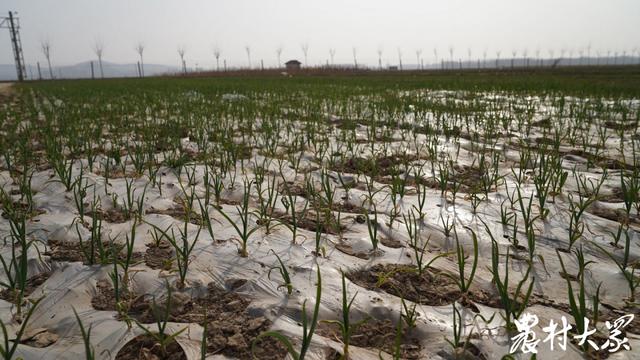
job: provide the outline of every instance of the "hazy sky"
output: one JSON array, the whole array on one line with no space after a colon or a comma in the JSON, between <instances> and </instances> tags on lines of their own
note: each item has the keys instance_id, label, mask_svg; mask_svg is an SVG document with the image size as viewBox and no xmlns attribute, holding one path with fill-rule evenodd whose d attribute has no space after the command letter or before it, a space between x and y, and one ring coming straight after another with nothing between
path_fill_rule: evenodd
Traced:
<instances>
[{"instance_id":1,"label":"hazy sky","mask_svg":"<svg viewBox=\"0 0 640 360\"><path fill-rule=\"evenodd\" d=\"M21 32L26 63L45 61L39 47L42 40L50 39L53 66L71 64L96 58L92 50L97 39L104 43L104 60L131 64L138 58L133 46L139 41L146 43L145 62L179 65L179 58L176 49L181 45L185 47L188 66L214 66L213 47L217 44L230 65L247 65L245 46L250 46L252 62L257 65L262 58L267 66L276 63L276 47L283 46L282 60L293 58L304 59L300 44L308 43L309 64L324 63L329 57L329 48L336 48L335 63L353 63L352 47L356 47L358 63L377 64L377 49L383 49L383 63L396 63L401 48L404 63L416 63L416 49L423 49L422 56L427 63L433 60L435 47L439 57L448 56L450 47L454 47L454 57L466 59L469 48L473 57L480 56L486 50L489 58L495 57L496 50L502 50L502 58L509 57L514 50L521 55L526 48L532 57L537 49L546 57L553 48L557 57L562 49L574 49L574 56L591 45L591 54L630 50L640 47L640 0L439 0L398 0L392 1L370 0L226 0L3 0L0 11L18 10L22 26ZM8 31L4 28L0 36L0 64L13 63Z\"/></svg>"}]
</instances>

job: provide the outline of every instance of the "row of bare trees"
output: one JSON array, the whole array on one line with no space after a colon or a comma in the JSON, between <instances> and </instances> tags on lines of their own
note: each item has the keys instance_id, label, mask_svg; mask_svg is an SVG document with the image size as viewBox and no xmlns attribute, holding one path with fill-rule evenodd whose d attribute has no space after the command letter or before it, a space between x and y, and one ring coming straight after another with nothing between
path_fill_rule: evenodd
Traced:
<instances>
[{"instance_id":1,"label":"row of bare trees","mask_svg":"<svg viewBox=\"0 0 640 360\"><path fill-rule=\"evenodd\" d=\"M48 39L41 41L41 50L47 62L49 75L50 79L54 79L53 68L51 62L51 43ZM104 43L100 40L96 40L94 44L92 49L98 60L98 64L101 78L104 78L103 58L104 52ZM139 42L133 47L139 56L139 75L144 78L144 54L145 46L143 42ZM184 56L184 49L182 53L182 59ZM217 59L219 56L218 52Z\"/></svg>"},{"instance_id":2,"label":"row of bare trees","mask_svg":"<svg viewBox=\"0 0 640 360\"><path fill-rule=\"evenodd\" d=\"M544 59L539 48L531 55L526 48L520 52L516 50L511 50L510 67L515 67L519 62L519 66L541 66L547 61L562 61L567 65L574 65L582 60L588 65L624 65L627 55L640 57L640 47L627 51L617 51L595 52L596 57L595 61L591 56L591 45L585 48L576 50L570 49L561 49L557 58L555 50L551 49L547 52L548 58ZM483 50L480 57L474 58L472 50L468 47L465 58L455 56L455 48L451 45L448 49L449 58L445 56L439 57L437 48L433 48L433 57L429 59L435 67L451 68L465 61L467 67L475 66L480 67L494 66L487 61L488 53L487 49ZM425 59L422 55L423 49L415 49L416 65L419 69L425 69ZM305 42L299 46L304 57L304 65L308 67L309 44ZM329 57L326 65L335 65L336 48L328 49ZM247 57L247 64L249 68L253 68L250 45L244 47ZM357 47L352 47L353 65L356 69L359 65ZM377 48L378 64L379 69L383 67L383 48ZM403 51L398 47L397 52L399 69L403 69ZM495 67L500 67L502 51L498 49L495 54ZM213 51L216 58L216 69L220 70L219 66L220 48L216 46ZM276 49L277 63L282 64L281 56L284 48L279 45Z\"/></svg>"},{"instance_id":3,"label":"row of bare trees","mask_svg":"<svg viewBox=\"0 0 640 360\"><path fill-rule=\"evenodd\" d=\"M541 49L536 49L531 58L527 48L521 51L511 50L510 67L521 66L543 66L545 62L555 64L561 61L566 65L575 65L578 60L579 64L596 65L624 65L628 55L638 57L640 62L640 46L629 51L625 50L619 51L595 51L595 64L591 56L591 45L577 50L571 49L561 49L557 55L554 49L548 50L546 59L541 58ZM439 55L437 47L433 49L433 57L428 59L431 63L432 68L446 68L463 67L463 58L459 56L454 58L455 48L451 45L448 49L448 57ZM476 59L478 68L485 67L501 67L501 50L495 51L495 66L487 61L488 52L486 48ZM92 49L97 58L101 78L104 78L103 58L105 46L101 40L96 40ZM50 78L54 78L53 69L51 63L51 43L45 39L41 44L41 50L47 62ZM144 56L145 44L139 41L133 48L139 56L138 71L140 77L144 77ZM187 73L186 46L179 46L177 50L179 57L182 72ZM216 64L216 71L221 71L220 62L222 54L221 48L217 45L212 48ZM423 54L423 49L415 49L416 65L419 69L425 69ZM304 56L304 65L308 67L308 57L310 48L309 43L305 42L299 46ZM328 53L327 65L335 65L336 48L329 48ZM465 67L471 67L476 62L472 60L472 50L468 47L465 62ZM378 68L383 69L383 47L378 47L377 52ZM403 51L397 47L397 61L399 70L403 70ZM250 45L246 45L244 49L246 53L248 67L253 68ZM275 48L278 66L282 64L283 45ZM353 65L356 69L359 65L357 48L353 46L352 49ZM224 60L224 68L226 71L226 60ZM577 53L578 57L574 57Z\"/></svg>"}]
</instances>

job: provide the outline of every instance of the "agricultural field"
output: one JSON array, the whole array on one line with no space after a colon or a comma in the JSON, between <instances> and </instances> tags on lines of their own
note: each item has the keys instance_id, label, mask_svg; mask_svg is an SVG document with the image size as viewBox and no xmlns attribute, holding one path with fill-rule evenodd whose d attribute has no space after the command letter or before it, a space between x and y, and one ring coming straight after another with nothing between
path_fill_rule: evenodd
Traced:
<instances>
[{"instance_id":1,"label":"agricultural field","mask_svg":"<svg viewBox=\"0 0 640 360\"><path fill-rule=\"evenodd\" d=\"M48 359L414 359L529 359L535 350L539 359L628 359L640 357L640 131L640 69L634 66L536 71L283 76L254 74L209 78L162 78L35 82L4 87L0 97L0 260L0 317L3 333L0 349L3 358Z\"/></svg>"}]
</instances>

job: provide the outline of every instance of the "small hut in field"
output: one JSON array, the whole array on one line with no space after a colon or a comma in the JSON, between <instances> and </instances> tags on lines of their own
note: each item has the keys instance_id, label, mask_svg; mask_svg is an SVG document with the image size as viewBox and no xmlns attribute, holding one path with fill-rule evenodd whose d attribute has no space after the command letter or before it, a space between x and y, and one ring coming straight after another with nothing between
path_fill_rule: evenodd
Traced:
<instances>
[{"instance_id":1,"label":"small hut in field","mask_svg":"<svg viewBox=\"0 0 640 360\"><path fill-rule=\"evenodd\" d=\"M290 60L285 63L286 69L288 71L297 71L301 69L301 62L297 60Z\"/></svg>"}]
</instances>

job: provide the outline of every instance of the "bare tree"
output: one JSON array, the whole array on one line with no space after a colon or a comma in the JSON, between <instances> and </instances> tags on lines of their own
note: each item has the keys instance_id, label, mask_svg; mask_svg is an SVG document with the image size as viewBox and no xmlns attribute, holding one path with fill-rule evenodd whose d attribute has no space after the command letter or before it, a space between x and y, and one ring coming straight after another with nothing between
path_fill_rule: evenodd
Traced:
<instances>
[{"instance_id":1,"label":"bare tree","mask_svg":"<svg viewBox=\"0 0 640 360\"><path fill-rule=\"evenodd\" d=\"M529 66L528 51L526 48L523 51L523 62L527 68Z\"/></svg>"},{"instance_id":2,"label":"bare tree","mask_svg":"<svg viewBox=\"0 0 640 360\"><path fill-rule=\"evenodd\" d=\"M186 50L184 46L182 45L178 47L177 51L181 60L181 64L183 73L186 74L187 70L186 67L185 56Z\"/></svg>"},{"instance_id":3,"label":"bare tree","mask_svg":"<svg viewBox=\"0 0 640 360\"><path fill-rule=\"evenodd\" d=\"M103 66L102 61L104 49L104 45L102 41L100 40L96 40L93 48L94 52L98 58L99 65L101 76L101 78L104 78Z\"/></svg>"},{"instance_id":4,"label":"bare tree","mask_svg":"<svg viewBox=\"0 0 640 360\"><path fill-rule=\"evenodd\" d=\"M54 78L52 70L51 61L51 51L50 53L51 48L51 44L50 44L49 40L43 40L41 43L41 48L44 55L47 61L50 77L52 79Z\"/></svg>"},{"instance_id":5,"label":"bare tree","mask_svg":"<svg viewBox=\"0 0 640 360\"><path fill-rule=\"evenodd\" d=\"M574 61L573 60L574 49L569 49L569 64L573 64Z\"/></svg>"},{"instance_id":6,"label":"bare tree","mask_svg":"<svg viewBox=\"0 0 640 360\"><path fill-rule=\"evenodd\" d=\"M579 49L578 52L579 60L577 65L582 65L582 64L584 60L584 49Z\"/></svg>"},{"instance_id":7,"label":"bare tree","mask_svg":"<svg viewBox=\"0 0 640 360\"><path fill-rule=\"evenodd\" d=\"M438 66L438 53L437 48L434 48L433 51L434 56L436 65L437 68Z\"/></svg>"},{"instance_id":8,"label":"bare tree","mask_svg":"<svg viewBox=\"0 0 640 360\"><path fill-rule=\"evenodd\" d=\"M420 63L421 65L421 59L422 49L417 49L415 53L416 53L416 57L417 63L416 62L418 69L421 69Z\"/></svg>"},{"instance_id":9,"label":"bare tree","mask_svg":"<svg viewBox=\"0 0 640 360\"><path fill-rule=\"evenodd\" d=\"M548 50L549 56L550 61L549 66L553 66L553 65L555 62L554 58L555 52L555 50L554 49L550 49Z\"/></svg>"},{"instance_id":10,"label":"bare tree","mask_svg":"<svg viewBox=\"0 0 640 360\"><path fill-rule=\"evenodd\" d=\"M468 48L467 50L468 60L467 67L470 68L471 66L471 60L472 52L471 48Z\"/></svg>"},{"instance_id":11,"label":"bare tree","mask_svg":"<svg viewBox=\"0 0 640 360\"><path fill-rule=\"evenodd\" d=\"M331 64L333 67L334 63L334 59L336 52L335 48L330 48L329 51L329 53L331 61Z\"/></svg>"},{"instance_id":12,"label":"bare tree","mask_svg":"<svg viewBox=\"0 0 640 360\"><path fill-rule=\"evenodd\" d=\"M377 50L378 57L378 61L379 69L382 69L382 58L383 50L380 46Z\"/></svg>"},{"instance_id":13,"label":"bare tree","mask_svg":"<svg viewBox=\"0 0 640 360\"><path fill-rule=\"evenodd\" d=\"M483 51L483 62L482 67L485 68L486 68L487 53L487 49L485 48Z\"/></svg>"},{"instance_id":14,"label":"bare tree","mask_svg":"<svg viewBox=\"0 0 640 360\"><path fill-rule=\"evenodd\" d=\"M558 64L560 64L560 62L564 60L565 54L567 50L565 48L561 48L563 49L560 49L560 56L558 60Z\"/></svg>"},{"instance_id":15,"label":"bare tree","mask_svg":"<svg viewBox=\"0 0 640 360\"><path fill-rule=\"evenodd\" d=\"M214 51L213 49L214 56L216 60L216 71L218 71L220 70L219 65L219 59L221 55L221 50L217 45L215 46L214 47Z\"/></svg>"},{"instance_id":16,"label":"bare tree","mask_svg":"<svg viewBox=\"0 0 640 360\"><path fill-rule=\"evenodd\" d=\"M145 45L141 42L139 42L135 47L135 49L138 54L140 58L140 73L141 77L144 77L144 69L143 54L145 47Z\"/></svg>"},{"instance_id":17,"label":"bare tree","mask_svg":"<svg viewBox=\"0 0 640 360\"><path fill-rule=\"evenodd\" d=\"M246 55L247 53L248 65L248 66L250 70L252 66L251 57L251 50L249 45L246 45L245 47Z\"/></svg>"},{"instance_id":18,"label":"bare tree","mask_svg":"<svg viewBox=\"0 0 640 360\"><path fill-rule=\"evenodd\" d=\"M397 49L398 54L399 68L401 70L403 69L402 58L402 52L400 48Z\"/></svg>"},{"instance_id":19,"label":"bare tree","mask_svg":"<svg viewBox=\"0 0 640 360\"><path fill-rule=\"evenodd\" d=\"M512 68L514 68L515 64L515 59L517 54L517 50L512 50L511 67Z\"/></svg>"},{"instance_id":20,"label":"bare tree","mask_svg":"<svg viewBox=\"0 0 640 360\"><path fill-rule=\"evenodd\" d=\"M450 59L451 67L453 70L454 62L453 57L454 49L451 45L449 48Z\"/></svg>"},{"instance_id":21,"label":"bare tree","mask_svg":"<svg viewBox=\"0 0 640 360\"><path fill-rule=\"evenodd\" d=\"M304 63L306 68L308 64L307 59L308 61L308 55L309 45L308 43L304 43L300 45L303 52L305 61Z\"/></svg>"},{"instance_id":22,"label":"bare tree","mask_svg":"<svg viewBox=\"0 0 640 360\"><path fill-rule=\"evenodd\" d=\"M501 55L501 50L497 50L496 53L496 66L494 67L499 68L500 57Z\"/></svg>"},{"instance_id":23,"label":"bare tree","mask_svg":"<svg viewBox=\"0 0 640 360\"><path fill-rule=\"evenodd\" d=\"M281 55L283 51L283 47L281 45L276 48L277 60L277 66L279 69L282 65L281 60Z\"/></svg>"},{"instance_id":24,"label":"bare tree","mask_svg":"<svg viewBox=\"0 0 640 360\"><path fill-rule=\"evenodd\" d=\"M353 48L352 46L352 51L354 63L354 67L357 69L358 68L357 55L357 50L355 46Z\"/></svg>"}]
</instances>

